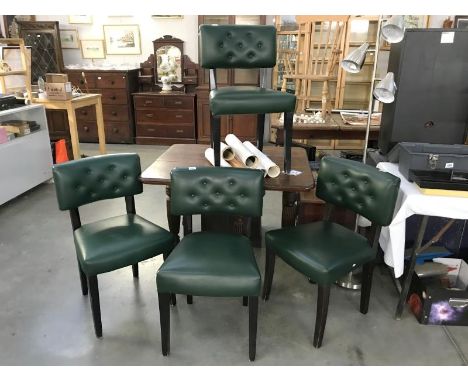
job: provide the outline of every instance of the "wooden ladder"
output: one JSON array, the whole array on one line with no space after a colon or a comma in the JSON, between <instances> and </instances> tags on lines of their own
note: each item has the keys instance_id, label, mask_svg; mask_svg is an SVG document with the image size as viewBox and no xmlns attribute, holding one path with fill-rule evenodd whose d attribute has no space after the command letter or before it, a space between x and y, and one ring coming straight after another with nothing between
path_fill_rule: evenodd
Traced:
<instances>
[{"instance_id":1,"label":"wooden ladder","mask_svg":"<svg viewBox=\"0 0 468 382\"><path fill-rule=\"evenodd\" d=\"M0 92L7 95L7 88L5 80L5 77L10 76L16 75L25 77L25 81L26 91L27 95L25 103L30 104L32 101L31 76L31 70L30 66L27 61L27 52L26 48L24 44L24 40L20 38L0 38L0 45L18 45L20 50L20 54L22 65L22 70L11 71L7 72L0 72Z\"/></svg>"}]
</instances>

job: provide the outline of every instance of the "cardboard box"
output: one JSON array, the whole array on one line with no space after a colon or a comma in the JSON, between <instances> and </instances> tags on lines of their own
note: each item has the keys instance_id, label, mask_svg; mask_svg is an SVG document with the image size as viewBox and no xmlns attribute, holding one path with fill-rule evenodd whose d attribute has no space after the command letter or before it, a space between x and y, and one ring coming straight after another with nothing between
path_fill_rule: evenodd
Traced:
<instances>
[{"instance_id":1,"label":"cardboard box","mask_svg":"<svg viewBox=\"0 0 468 382\"><path fill-rule=\"evenodd\" d=\"M46 73L46 82L51 83L64 83L68 82L68 76L67 74L55 73Z\"/></svg>"},{"instance_id":2,"label":"cardboard box","mask_svg":"<svg viewBox=\"0 0 468 382\"><path fill-rule=\"evenodd\" d=\"M48 99L53 100L67 100L72 99L72 87L71 82L61 83L53 83L45 82L45 89Z\"/></svg>"},{"instance_id":3,"label":"cardboard box","mask_svg":"<svg viewBox=\"0 0 468 382\"><path fill-rule=\"evenodd\" d=\"M432 261L447 265L449 269L448 274L443 277L435 277L419 278L415 272L413 275L408 301L411 310L421 324L464 326L468 326L468 264L461 259L443 258L437 258Z\"/></svg>"}]
</instances>

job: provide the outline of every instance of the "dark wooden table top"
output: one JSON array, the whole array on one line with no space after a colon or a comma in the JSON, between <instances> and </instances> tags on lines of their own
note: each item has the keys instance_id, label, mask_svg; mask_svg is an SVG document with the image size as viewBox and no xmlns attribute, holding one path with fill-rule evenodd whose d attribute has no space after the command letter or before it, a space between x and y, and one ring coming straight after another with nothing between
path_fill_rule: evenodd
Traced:
<instances>
[{"instance_id":1,"label":"dark wooden table top","mask_svg":"<svg viewBox=\"0 0 468 382\"><path fill-rule=\"evenodd\" d=\"M211 165L204 156L204 151L210 146L197 144L174 144L166 151L151 165L142 173L140 179L145 184L166 185L170 185L170 174L171 170L177 167L211 167ZM300 192L312 189L315 185L314 179L305 150L302 148L293 147L291 152L292 164L292 169L300 172L300 175L287 175L282 172L277 178L265 177L265 189L270 190L294 192ZM263 148L264 153L283 170L284 160L284 149L281 147L268 146Z\"/></svg>"}]
</instances>

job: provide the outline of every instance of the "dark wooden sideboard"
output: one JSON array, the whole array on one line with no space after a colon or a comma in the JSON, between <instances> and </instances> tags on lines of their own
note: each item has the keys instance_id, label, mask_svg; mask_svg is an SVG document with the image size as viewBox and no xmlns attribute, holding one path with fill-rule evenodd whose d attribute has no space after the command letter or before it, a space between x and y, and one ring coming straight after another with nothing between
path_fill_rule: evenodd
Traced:
<instances>
[{"instance_id":1,"label":"dark wooden sideboard","mask_svg":"<svg viewBox=\"0 0 468 382\"><path fill-rule=\"evenodd\" d=\"M78 87L84 92L101 94L107 143L135 143L135 133L134 112L132 98L132 93L138 91L138 69L126 70L87 70L78 69L65 71L73 85ZM81 142L98 142L96 116L93 107L88 107L77 110L78 133ZM52 140L69 137L69 129L66 111L47 110L47 114L50 136ZM87 85L85 83L81 73L85 74Z\"/></svg>"},{"instance_id":2,"label":"dark wooden sideboard","mask_svg":"<svg viewBox=\"0 0 468 382\"><path fill-rule=\"evenodd\" d=\"M169 93L155 92L144 92L133 94L135 112L136 128L136 143L141 144L157 144L196 143L196 129L195 94L174 91Z\"/></svg>"}]
</instances>

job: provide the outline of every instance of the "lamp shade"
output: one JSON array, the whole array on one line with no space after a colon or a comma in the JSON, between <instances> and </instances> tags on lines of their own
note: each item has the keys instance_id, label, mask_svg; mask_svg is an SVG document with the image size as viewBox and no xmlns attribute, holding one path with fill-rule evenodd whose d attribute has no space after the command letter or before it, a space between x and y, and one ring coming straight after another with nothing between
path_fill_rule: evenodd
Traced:
<instances>
[{"instance_id":1,"label":"lamp shade","mask_svg":"<svg viewBox=\"0 0 468 382\"><path fill-rule=\"evenodd\" d=\"M341 62L341 66L346 72L353 73L358 73L361 69L364 63L367 51L369 47L369 43L364 43L359 47L352 52L348 54L348 56Z\"/></svg>"},{"instance_id":2,"label":"lamp shade","mask_svg":"<svg viewBox=\"0 0 468 382\"><path fill-rule=\"evenodd\" d=\"M378 83L373 92L374 97L379 101L385 103L391 103L395 100L396 85L394 81L394 76L393 72L388 72L384 78Z\"/></svg>"},{"instance_id":3,"label":"lamp shade","mask_svg":"<svg viewBox=\"0 0 468 382\"><path fill-rule=\"evenodd\" d=\"M404 19L403 15L395 15L386 21L381 30L382 36L387 42L392 43L398 43L403 39L404 35Z\"/></svg>"}]
</instances>

